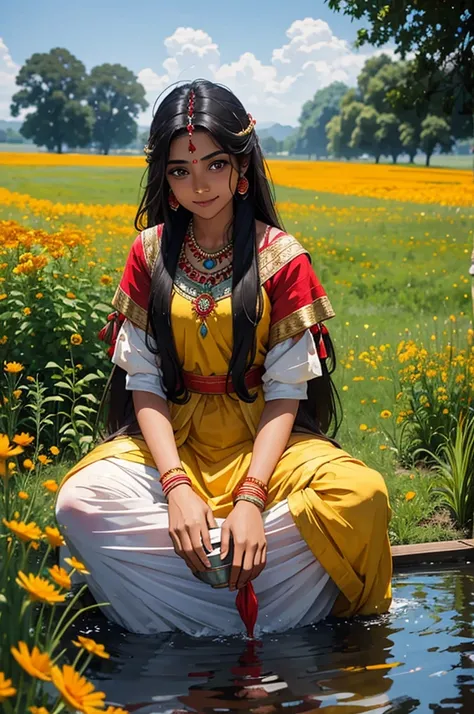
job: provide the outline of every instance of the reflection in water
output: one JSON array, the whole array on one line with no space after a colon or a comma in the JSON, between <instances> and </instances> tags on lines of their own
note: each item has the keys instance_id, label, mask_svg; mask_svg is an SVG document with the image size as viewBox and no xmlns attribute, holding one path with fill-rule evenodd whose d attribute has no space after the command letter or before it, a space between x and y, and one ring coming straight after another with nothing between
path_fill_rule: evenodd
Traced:
<instances>
[{"instance_id":1,"label":"reflection in water","mask_svg":"<svg viewBox=\"0 0 474 714\"><path fill-rule=\"evenodd\" d=\"M101 617L81 623L77 629L105 644L112 659L98 661L88 674L107 695L108 703L122 706L132 714L214 714L238 711L265 714L321 711L321 714L407 714L411 712L460 712L474 714L474 644L473 639L474 569L462 569L399 575L394 582L394 606L387 616L349 621L333 620L280 635L266 635L259 641L249 642L243 637L193 639L185 635L139 636L118 630Z\"/></svg>"}]
</instances>

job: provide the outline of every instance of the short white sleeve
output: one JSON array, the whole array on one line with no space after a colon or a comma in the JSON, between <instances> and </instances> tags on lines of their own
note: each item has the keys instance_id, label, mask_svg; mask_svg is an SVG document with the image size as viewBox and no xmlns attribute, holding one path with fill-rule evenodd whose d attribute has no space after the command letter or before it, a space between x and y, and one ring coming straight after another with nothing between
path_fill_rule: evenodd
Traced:
<instances>
[{"instance_id":1,"label":"short white sleeve","mask_svg":"<svg viewBox=\"0 0 474 714\"><path fill-rule=\"evenodd\" d=\"M277 399L307 399L307 382L311 379L322 375L321 366L313 336L310 329L307 329L301 338L296 343L292 337L276 345L268 352L264 363L265 371L262 379L264 395L266 401Z\"/></svg>"},{"instance_id":2,"label":"short white sleeve","mask_svg":"<svg viewBox=\"0 0 474 714\"><path fill-rule=\"evenodd\" d=\"M137 327L129 320L125 319L118 334L112 358L112 362L126 371L126 389L132 391L145 391L153 393L165 399L167 399L162 380L161 359L158 355L154 355L148 348L145 341L145 331ZM155 345L154 339L149 336L151 344Z\"/></svg>"}]
</instances>

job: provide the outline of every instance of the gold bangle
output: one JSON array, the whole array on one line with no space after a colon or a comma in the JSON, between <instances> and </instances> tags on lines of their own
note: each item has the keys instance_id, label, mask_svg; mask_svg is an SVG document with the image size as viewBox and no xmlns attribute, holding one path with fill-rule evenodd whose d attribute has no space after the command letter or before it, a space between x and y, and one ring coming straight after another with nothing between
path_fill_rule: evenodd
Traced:
<instances>
[{"instance_id":1,"label":"gold bangle","mask_svg":"<svg viewBox=\"0 0 474 714\"><path fill-rule=\"evenodd\" d=\"M268 492L268 485L262 481L254 477L248 476L247 476L240 485L242 485L247 481L254 483L260 486L266 492Z\"/></svg>"},{"instance_id":2,"label":"gold bangle","mask_svg":"<svg viewBox=\"0 0 474 714\"><path fill-rule=\"evenodd\" d=\"M159 479L160 483L165 478L175 473L182 473L186 475L187 475L186 472L182 466L178 467L174 467L167 470Z\"/></svg>"}]
</instances>

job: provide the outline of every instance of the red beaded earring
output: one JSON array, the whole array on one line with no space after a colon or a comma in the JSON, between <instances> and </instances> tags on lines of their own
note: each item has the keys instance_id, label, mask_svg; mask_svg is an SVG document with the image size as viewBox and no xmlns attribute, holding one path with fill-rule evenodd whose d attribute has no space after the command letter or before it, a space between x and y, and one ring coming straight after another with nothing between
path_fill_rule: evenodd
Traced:
<instances>
[{"instance_id":1,"label":"red beaded earring","mask_svg":"<svg viewBox=\"0 0 474 714\"><path fill-rule=\"evenodd\" d=\"M240 196L244 199L247 197L248 190L249 188L249 184L248 179L244 176L246 175L241 175L238 182L237 187L237 191Z\"/></svg>"},{"instance_id":2,"label":"red beaded earring","mask_svg":"<svg viewBox=\"0 0 474 714\"><path fill-rule=\"evenodd\" d=\"M173 211L177 211L180 205L177 199L172 190L173 189L170 189L168 197L168 202L170 207Z\"/></svg>"}]
</instances>

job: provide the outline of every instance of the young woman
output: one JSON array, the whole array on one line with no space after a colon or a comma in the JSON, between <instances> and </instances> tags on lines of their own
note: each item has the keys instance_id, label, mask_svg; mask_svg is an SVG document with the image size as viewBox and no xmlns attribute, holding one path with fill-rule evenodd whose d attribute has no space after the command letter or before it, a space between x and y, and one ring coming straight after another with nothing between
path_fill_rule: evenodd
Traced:
<instances>
[{"instance_id":1,"label":"young woman","mask_svg":"<svg viewBox=\"0 0 474 714\"><path fill-rule=\"evenodd\" d=\"M274 207L253 120L232 92L211 82L197 81L173 89L160 104L153 119L147 148L148 179L135 224L139 231L143 217L148 227L134 240L113 304L116 310L101 337L109 341L114 366L109 387L108 437L66 475L58 495L57 516L69 548L88 568L87 582L96 600L110 602L105 614L128 630L144 633L179 630L195 635L240 632L242 628L233 592L252 580L260 605L259 625L262 631L278 631L315 622L331 613L342 616L385 612L390 604L391 556L387 533L389 509L383 477L341 449L326 433L338 430L337 397L330 375L336 365L333 347L324 322L335 314L313 270L307 250L282 228ZM208 568L209 528L222 525L222 558L233 542L234 554L229 589L212 589L193 575Z\"/></svg>"}]
</instances>

